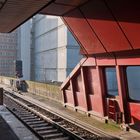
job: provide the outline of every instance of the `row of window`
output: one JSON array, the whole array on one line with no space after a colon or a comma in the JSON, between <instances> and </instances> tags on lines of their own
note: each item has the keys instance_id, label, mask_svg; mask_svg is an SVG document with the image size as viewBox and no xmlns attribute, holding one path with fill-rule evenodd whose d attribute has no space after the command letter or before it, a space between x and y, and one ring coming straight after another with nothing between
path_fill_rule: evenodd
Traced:
<instances>
[{"instance_id":1,"label":"row of window","mask_svg":"<svg viewBox=\"0 0 140 140\"><path fill-rule=\"evenodd\" d=\"M127 88L128 86L128 96L130 100L136 101L140 101L140 92L139 94L140 90L140 66L129 66L125 68L125 73L127 81L126 86ZM117 82L116 71L115 67L109 67L105 68L105 76L106 82L107 94L113 96L117 96L118 94L118 86Z\"/></svg>"},{"instance_id":2,"label":"row of window","mask_svg":"<svg viewBox=\"0 0 140 140\"><path fill-rule=\"evenodd\" d=\"M8 44L2 43L4 44L0 43L0 49L2 49L6 51L14 51L16 48L17 44L16 43L14 44Z\"/></svg>"},{"instance_id":3,"label":"row of window","mask_svg":"<svg viewBox=\"0 0 140 140\"><path fill-rule=\"evenodd\" d=\"M4 63L13 64L15 59L9 59L11 60L7 59L0 59L0 64Z\"/></svg>"},{"instance_id":4,"label":"row of window","mask_svg":"<svg viewBox=\"0 0 140 140\"><path fill-rule=\"evenodd\" d=\"M7 38L1 37L0 40L1 38L1 42L11 42L12 43L16 41L15 39L17 38L10 38L12 37Z\"/></svg>"},{"instance_id":5,"label":"row of window","mask_svg":"<svg viewBox=\"0 0 140 140\"><path fill-rule=\"evenodd\" d=\"M16 52L0 52L0 56L15 56Z\"/></svg>"}]
</instances>

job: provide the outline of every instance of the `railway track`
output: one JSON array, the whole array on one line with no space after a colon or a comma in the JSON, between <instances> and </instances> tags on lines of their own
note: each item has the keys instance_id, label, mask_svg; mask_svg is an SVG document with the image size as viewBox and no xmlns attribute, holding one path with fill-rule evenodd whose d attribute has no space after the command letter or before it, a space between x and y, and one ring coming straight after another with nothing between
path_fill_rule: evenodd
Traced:
<instances>
[{"instance_id":1,"label":"railway track","mask_svg":"<svg viewBox=\"0 0 140 140\"><path fill-rule=\"evenodd\" d=\"M73 123L65 119L64 118L53 113L43 109L34 104L23 99L7 91L4 91L4 103L8 109L32 131L40 138L38 139L47 140L114 140L118 138L116 138L99 133L95 131L95 132L88 131L88 130Z\"/></svg>"}]
</instances>

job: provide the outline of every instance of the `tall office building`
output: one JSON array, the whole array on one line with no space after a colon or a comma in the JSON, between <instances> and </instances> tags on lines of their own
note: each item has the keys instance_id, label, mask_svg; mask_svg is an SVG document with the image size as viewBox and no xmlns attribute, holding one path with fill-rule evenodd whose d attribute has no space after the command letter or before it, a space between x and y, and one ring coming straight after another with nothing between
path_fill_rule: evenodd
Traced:
<instances>
[{"instance_id":1,"label":"tall office building","mask_svg":"<svg viewBox=\"0 0 140 140\"><path fill-rule=\"evenodd\" d=\"M37 15L36 15L29 21L20 27L20 38L22 38L20 41L21 55L20 53L21 59L22 61L23 59L23 73L24 79L29 79L42 82L51 81L49 80L58 81L63 81L79 61L82 57L79 53L79 46L72 35L66 27L60 17L53 16Z\"/></svg>"},{"instance_id":2,"label":"tall office building","mask_svg":"<svg viewBox=\"0 0 140 140\"><path fill-rule=\"evenodd\" d=\"M18 42L17 37L17 31L15 31L9 34L1 33L0 34L0 75L3 76L15 76L14 65L14 61L16 60L17 50L17 44L18 44L17 40Z\"/></svg>"},{"instance_id":3,"label":"tall office building","mask_svg":"<svg viewBox=\"0 0 140 140\"><path fill-rule=\"evenodd\" d=\"M31 41L32 41L31 37L31 33L32 21L30 20L18 28L18 40L17 55L17 60L22 60L22 67L23 79L30 80L31 80Z\"/></svg>"},{"instance_id":4,"label":"tall office building","mask_svg":"<svg viewBox=\"0 0 140 140\"><path fill-rule=\"evenodd\" d=\"M63 81L75 66L81 57L79 53L79 46L73 37L64 24L60 17L52 16L51 16L38 15L33 18L33 33L34 57L34 70L35 70L34 74L35 80L40 81L54 80L55 81Z\"/></svg>"}]
</instances>

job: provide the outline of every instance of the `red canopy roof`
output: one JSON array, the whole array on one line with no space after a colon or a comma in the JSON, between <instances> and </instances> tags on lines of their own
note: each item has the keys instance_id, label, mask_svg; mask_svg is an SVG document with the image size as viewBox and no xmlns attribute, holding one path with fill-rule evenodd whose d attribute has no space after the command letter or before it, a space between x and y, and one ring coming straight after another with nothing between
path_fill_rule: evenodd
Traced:
<instances>
[{"instance_id":1,"label":"red canopy roof","mask_svg":"<svg viewBox=\"0 0 140 140\"><path fill-rule=\"evenodd\" d=\"M140 0L0 0L0 32L9 32L13 30L35 14L39 12L45 14L57 15L62 16L65 23L71 31L81 46L83 54L93 54L108 53L124 51L128 51L138 49L140 49L140 41L139 37L140 33Z\"/></svg>"}]
</instances>

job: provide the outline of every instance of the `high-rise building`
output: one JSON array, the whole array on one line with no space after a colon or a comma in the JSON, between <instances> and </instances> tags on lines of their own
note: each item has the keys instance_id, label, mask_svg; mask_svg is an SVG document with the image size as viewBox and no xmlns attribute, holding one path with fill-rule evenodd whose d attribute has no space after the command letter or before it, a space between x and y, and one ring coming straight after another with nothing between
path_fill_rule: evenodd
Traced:
<instances>
[{"instance_id":1,"label":"high-rise building","mask_svg":"<svg viewBox=\"0 0 140 140\"><path fill-rule=\"evenodd\" d=\"M29 21L24 24L18 28L18 41L17 56L17 60L22 60L22 65L23 79L30 80L31 80L31 40L32 42L31 35L31 31L32 23L30 19Z\"/></svg>"},{"instance_id":2,"label":"high-rise building","mask_svg":"<svg viewBox=\"0 0 140 140\"><path fill-rule=\"evenodd\" d=\"M13 32L8 34L2 33L0 33L0 75L3 76L15 76L14 65L14 61L16 60L17 48L17 31L15 31Z\"/></svg>"},{"instance_id":3,"label":"high-rise building","mask_svg":"<svg viewBox=\"0 0 140 140\"><path fill-rule=\"evenodd\" d=\"M29 79L42 82L51 81L49 80L58 81L63 81L79 61L82 57L79 53L79 46L78 44L72 35L64 24L60 17L53 16L37 15L36 15L29 21L20 27L20 31L19 38L23 38L21 39L20 40L20 47L21 53L20 55L23 62L23 73L24 79Z\"/></svg>"}]
</instances>

